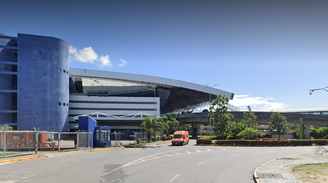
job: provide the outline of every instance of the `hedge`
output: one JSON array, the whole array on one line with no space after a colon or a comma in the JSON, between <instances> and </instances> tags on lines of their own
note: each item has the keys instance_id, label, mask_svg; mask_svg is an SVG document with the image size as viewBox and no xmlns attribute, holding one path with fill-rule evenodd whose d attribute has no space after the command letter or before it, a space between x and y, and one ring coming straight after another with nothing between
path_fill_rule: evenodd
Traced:
<instances>
[{"instance_id":1,"label":"hedge","mask_svg":"<svg viewBox=\"0 0 328 183\"><path fill-rule=\"evenodd\" d=\"M285 139L277 140L274 139L270 140L217 140L214 145L219 145L226 146L224 145L231 146L279 146L302 146L321 145L328 145L328 140L324 139L303 140L296 140L298 139L289 140ZM210 139L206 138L199 138L201 139L197 139L197 145L204 144L212 144Z\"/></svg>"},{"instance_id":2,"label":"hedge","mask_svg":"<svg viewBox=\"0 0 328 183\"><path fill-rule=\"evenodd\" d=\"M196 143L199 144L212 144L212 141L208 138L200 138L198 139L197 139Z\"/></svg>"}]
</instances>

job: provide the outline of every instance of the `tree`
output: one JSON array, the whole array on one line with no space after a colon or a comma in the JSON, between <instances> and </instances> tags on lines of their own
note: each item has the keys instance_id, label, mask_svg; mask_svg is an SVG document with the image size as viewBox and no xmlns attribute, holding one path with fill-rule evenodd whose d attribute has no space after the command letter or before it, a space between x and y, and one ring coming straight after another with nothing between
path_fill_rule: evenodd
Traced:
<instances>
[{"instance_id":1,"label":"tree","mask_svg":"<svg viewBox=\"0 0 328 183\"><path fill-rule=\"evenodd\" d=\"M229 97L228 99L225 95L221 95L221 93L212 103L210 107L210 111L209 118L214 124L214 132L220 136L221 136L222 140L227 134L228 131L229 133L229 127L230 127L232 123L231 121L234 117L232 114L228 113L228 109Z\"/></svg>"},{"instance_id":2,"label":"tree","mask_svg":"<svg viewBox=\"0 0 328 183\"><path fill-rule=\"evenodd\" d=\"M168 138L170 134L171 133L172 133L177 129L179 128L179 124L180 124L178 120L176 120L177 114L175 113L167 113L167 114L159 119L159 120L162 124L162 128L163 132L167 135Z\"/></svg>"},{"instance_id":3,"label":"tree","mask_svg":"<svg viewBox=\"0 0 328 183\"><path fill-rule=\"evenodd\" d=\"M228 139L239 139L243 136L240 135L240 131L241 132L246 128L245 124L240 122L241 123L232 122L227 138Z\"/></svg>"},{"instance_id":4,"label":"tree","mask_svg":"<svg viewBox=\"0 0 328 183\"><path fill-rule=\"evenodd\" d=\"M272 113L270 117L269 129L271 133L276 134L278 134L278 139L280 139L280 135L286 133L288 129L287 121L286 117L285 117L279 113Z\"/></svg>"},{"instance_id":5,"label":"tree","mask_svg":"<svg viewBox=\"0 0 328 183\"><path fill-rule=\"evenodd\" d=\"M156 131L162 128L160 122L158 122L156 117L153 117L149 115L148 114L144 120L142 120L141 126L140 124L140 128L146 130L144 131L149 132L149 143L151 139L151 133Z\"/></svg>"},{"instance_id":6,"label":"tree","mask_svg":"<svg viewBox=\"0 0 328 183\"><path fill-rule=\"evenodd\" d=\"M261 131L261 130L256 129L252 127L246 127L244 130L239 133L242 138L249 139L253 139L255 138L264 136L264 135Z\"/></svg>"},{"instance_id":7,"label":"tree","mask_svg":"<svg viewBox=\"0 0 328 183\"><path fill-rule=\"evenodd\" d=\"M248 107L248 111L243 113L243 119L238 123L233 122L232 124L227 138L230 139L239 139L243 137L243 134L240 134L241 132L247 128L255 128L253 127L257 125L256 118L257 120L257 117L251 110L250 106L246 106Z\"/></svg>"},{"instance_id":8,"label":"tree","mask_svg":"<svg viewBox=\"0 0 328 183\"><path fill-rule=\"evenodd\" d=\"M254 128L255 125L256 127L257 123L256 121L257 117L251 110L251 107L250 106L246 106L248 107L248 111L243 113L243 119L240 121L244 124L245 124L246 127L250 127Z\"/></svg>"}]
</instances>

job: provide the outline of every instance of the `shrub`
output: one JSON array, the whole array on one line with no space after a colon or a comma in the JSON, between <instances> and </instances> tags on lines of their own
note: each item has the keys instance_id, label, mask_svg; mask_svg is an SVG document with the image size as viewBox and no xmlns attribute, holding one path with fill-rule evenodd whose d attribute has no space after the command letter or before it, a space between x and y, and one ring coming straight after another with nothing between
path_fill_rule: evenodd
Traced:
<instances>
[{"instance_id":1,"label":"shrub","mask_svg":"<svg viewBox=\"0 0 328 183\"><path fill-rule=\"evenodd\" d=\"M270 139L268 140L218 140L214 143L217 145L224 145L235 146L233 145L242 146L302 146L321 145L328 145L328 140L323 139L319 140L285 140L287 139L281 140ZM202 139L199 141L197 141L197 144L206 144L206 141Z\"/></svg>"},{"instance_id":2,"label":"shrub","mask_svg":"<svg viewBox=\"0 0 328 183\"><path fill-rule=\"evenodd\" d=\"M167 138L164 134L161 139L164 141L168 139Z\"/></svg>"},{"instance_id":3,"label":"shrub","mask_svg":"<svg viewBox=\"0 0 328 183\"><path fill-rule=\"evenodd\" d=\"M199 144L212 144L212 141L208 138L205 137L197 139L196 143Z\"/></svg>"}]
</instances>

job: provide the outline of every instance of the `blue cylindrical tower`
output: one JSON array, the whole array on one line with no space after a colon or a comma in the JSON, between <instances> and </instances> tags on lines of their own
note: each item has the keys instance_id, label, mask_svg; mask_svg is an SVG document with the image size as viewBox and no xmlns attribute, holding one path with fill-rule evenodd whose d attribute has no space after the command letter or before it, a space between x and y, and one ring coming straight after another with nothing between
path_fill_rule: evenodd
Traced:
<instances>
[{"instance_id":1,"label":"blue cylindrical tower","mask_svg":"<svg viewBox=\"0 0 328 183\"><path fill-rule=\"evenodd\" d=\"M18 84L19 88L18 93L18 130L33 130L33 128L49 131L67 131L68 127L69 91L69 63L68 59L69 55L67 42L56 38L23 34L18 34L18 61L19 65L18 74Z\"/></svg>"}]
</instances>

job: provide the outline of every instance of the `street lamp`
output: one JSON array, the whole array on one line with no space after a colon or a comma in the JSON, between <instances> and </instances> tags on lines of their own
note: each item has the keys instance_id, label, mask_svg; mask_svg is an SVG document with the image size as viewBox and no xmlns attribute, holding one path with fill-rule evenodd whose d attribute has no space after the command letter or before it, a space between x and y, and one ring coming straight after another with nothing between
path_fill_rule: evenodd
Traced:
<instances>
[{"instance_id":1,"label":"street lamp","mask_svg":"<svg viewBox=\"0 0 328 183\"><path fill-rule=\"evenodd\" d=\"M211 104L211 89L216 86L218 85L216 84L212 86L212 87L205 84L209 89L209 104L210 106ZM210 107L209 105L210 118L210 141L211 139L211 121L212 113L210 109Z\"/></svg>"},{"instance_id":2,"label":"street lamp","mask_svg":"<svg viewBox=\"0 0 328 183\"><path fill-rule=\"evenodd\" d=\"M312 95L313 92L319 90L323 90L327 92L328 92L328 87L324 87L324 88L313 89L309 90L311 92L308 94Z\"/></svg>"}]
</instances>

